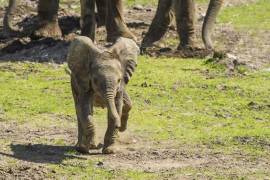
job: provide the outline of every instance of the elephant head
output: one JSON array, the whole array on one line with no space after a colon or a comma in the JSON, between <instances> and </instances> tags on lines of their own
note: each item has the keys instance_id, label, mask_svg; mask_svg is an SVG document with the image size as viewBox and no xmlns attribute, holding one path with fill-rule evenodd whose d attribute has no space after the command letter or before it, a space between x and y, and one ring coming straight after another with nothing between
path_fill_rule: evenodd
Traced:
<instances>
[{"instance_id":1,"label":"elephant head","mask_svg":"<svg viewBox=\"0 0 270 180\"><path fill-rule=\"evenodd\" d=\"M223 3L223 0L210 0L207 12L205 18L204 22L203 23L202 33L202 37L204 44L207 49L213 49L213 47L211 37L211 33L214 27L214 24L219 11Z\"/></svg>"},{"instance_id":2,"label":"elephant head","mask_svg":"<svg viewBox=\"0 0 270 180\"><path fill-rule=\"evenodd\" d=\"M75 77L78 85L82 91L91 91L95 96L99 97L104 104L108 110L108 116L114 121L116 128L121 126L119 114L116 107L116 102L117 97L121 94L124 87L128 82L134 71L136 66L137 55L139 54L139 48L133 40L125 38L119 38L114 45L110 48L103 51L96 47L92 41L92 40L87 37L80 36L75 38L70 47L67 59L68 64L71 71L71 75Z\"/></svg>"}]
</instances>

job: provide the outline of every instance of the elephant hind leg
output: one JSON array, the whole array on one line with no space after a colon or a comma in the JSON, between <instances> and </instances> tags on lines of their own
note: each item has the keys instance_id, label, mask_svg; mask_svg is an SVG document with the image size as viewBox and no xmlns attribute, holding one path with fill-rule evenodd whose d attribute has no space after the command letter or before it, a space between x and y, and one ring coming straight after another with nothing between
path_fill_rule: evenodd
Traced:
<instances>
[{"instance_id":1,"label":"elephant hind leg","mask_svg":"<svg viewBox=\"0 0 270 180\"><path fill-rule=\"evenodd\" d=\"M141 45L141 50L143 51L146 49L144 48L150 47L154 44L153 43L161 39L168 29L169 26L174 18L174 14L172 9L173 1L171 0L159 0L158 2L158 6L157 11L153 20L149 28L149 29L144 38Z\"/></svg>"},{"instance_id":2,"label":"elephant hind leg","mask_svg":"<svg viewBox=\"0 0 270 180\"><path fill-rule=\"evenodd\" d=\"M120 132L124 132L125 131L127 127L127 123L129 116L129 111L130 111L132 107L132 103L130 98L126 91L124 91L123 94L123 103L124 101L123 106L121 120L121 127L119 129Z\"/></svg>"},{"instance_id":3,"label":"elephant hind leg","mask_svg":"<svg viewBox=\"0 0 270 180\"><path fill-rule=\"evenodd\" d=\"M126 24L124 20L123 4L122 0L108 0L107 3L106 25L107 35L107 41L110 42L114 42L118 39L116 38L123 37L132 39L135 41L137 41L137 39L134 34L130 31Z\"/></svg>"},{"instance_id":4,"label":"elephant hind leg","mask_svg":"<svg viewBox=\"0 0 270 180\"><path fill-rule=\"evenodd\" d=\"M98 0L96 1L97 11L97 24L98 28L100 26L104 26L106 23L107 6L106 0Z\"/></svg>"}]
</instances>

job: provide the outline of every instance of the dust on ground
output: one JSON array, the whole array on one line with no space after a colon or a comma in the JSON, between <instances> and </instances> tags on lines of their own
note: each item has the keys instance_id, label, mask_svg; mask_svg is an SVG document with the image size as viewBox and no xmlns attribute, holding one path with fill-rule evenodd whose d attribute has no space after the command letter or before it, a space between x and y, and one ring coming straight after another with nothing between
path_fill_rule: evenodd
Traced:
<instances>
[{"instance_id":1,"label":"dust on ground","mask_svg":"<svg viewBox=\"0 0 270 180\"><path fill-rule=\"evenodd\" d=\"M75 154L68 153L75 150L73 145L76 143L76 127L75 121L70 129L60 128L53 124L46 127L35 128L29 123L22 124L12 121L7 124L6 122L0 122L0 135L1 139L5 139L4 143L1 143L0 160L0 176L4 179L8 178L31 179L42 179L47 177L48 173L57 175L56 171L49 168L45 165L52 164L65 164L64 160L68 159L83 160L93 160L97 168L101 168L117 170L127 170L131 169L146 172L168 173L168 176L179 176L174 172L183 168L194 168L201 169L208 168L216 170L217 172L228 173L228 177L234 177L233 172L226 171L228 168L244 174L261 171L266 173L270 168L270 159L248 156L240 151L233 154L225 154L221 152L214 151L210 148L206 146L194 147L187 145L179 145L174 142L164 141L149 141L129 131L123 133L118 141L119 147L119 152L113 155L102 155L100 150L91 150L89 155ZM97 127L98 142L102 142L105 128L99 123ZM68 144L71 146L61 145L55 145L55 139L60 139L64 140L64 144ZM16 164L10 162L16 158ZM70 121L70 117L67 117L66 121ZM181 177L190 178L181 175Z\"/></svg>"},{"instance_id":2,"label":"dust on ground","mask_svg":"<svg viewBox=\"0 0 270 180\"><path fill-rule=\"evenodd\" d=\"M32 36L30 31L28 36L19 38L12 38L6 39L1 32L1 26L0 29L0 46L1 50L0 55L0 60L6 60L10 61L25 60L31 61L63 63L67 53L67 49L71 40L80 33L79 14L74 10L78 7L78 2L73 1L72 4L68 4L62 3L59 13L59 21L63 34L63 38L57 40L48 38L36 39ZM270 32L268 31L257 32L255 35L248 31L244 32L235 30L230 24L217 24L215 30L213 39L215 40L217 49L232 54L237 60L239 64L243 64L255 69L263 67L270 64ZM131 30L138 38L138 43L139 45L148 28L155 13L155 7L148 7L136 6L125 11L126 21ZM33 1L28 0L19 6L19 12L15 19L19 28L28 31L33 27L37 20L36 15L37 0ZM154 44L154 47L149 52L149 56L158 56L162 55L169 56L181 56L181 54L175 54L173 53L177 46L177 42L174 40L178 39L174 26L173 25L162 40ZM203 47L200 30L201 30L203 18L206 9L205 5L198 4L196 33L198 46ZM98 27L96 34L96 43L101 46L106 45L106 31L104 27ZM236 6L245 3L252 3L257 0L242 1L242 0L235 1L231 0L230 1L226 1L225 6ZM0 17L3 17L4 13L4 8L0 8ZM175 41L173 42L167 41L169 39ZM0 23L2 23L2 18L0 18ZM66 11L67 7L71 10Z\"/></svg>"}]
</instances>

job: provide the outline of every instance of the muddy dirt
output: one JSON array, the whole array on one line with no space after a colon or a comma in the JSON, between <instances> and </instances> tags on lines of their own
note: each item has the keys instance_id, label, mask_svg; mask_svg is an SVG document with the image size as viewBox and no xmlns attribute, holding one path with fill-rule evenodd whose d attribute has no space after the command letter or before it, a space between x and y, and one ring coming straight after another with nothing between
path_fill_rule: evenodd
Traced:
<instances>
[{"instance_id":1,"label":"muddy dirt","mask_svg":"<svg viewBox=\"0 0 270 180\"><path fill-rule=\"evenodd\" d=\"M5 61L13 61L22 60L46 62L64 63L68 46L73 37L80 33L79 22L79 14L75 12L75 8L79 5L74 0L71 4L62 3L59 14L60 24L63 33L63 37L57 40L48 38L49 39L35 39L31 33L26 37L6 39L0 29L0 46L1 50L0 55L0 60ZM214 37L217 49L229 53L233 55L240 64L244 64L252 68L260 68L270 63L270 32L266 31L251 35L251 32L242 32L236 31L233 27L228 24L217 24L215 31ZM139 45L150 24L155 12L155 7L143 7L141 8L132 8L126 11L126 21L131 30L138 38L138 43ZM174 28L172 27L162 40L154 44L154 47L148 51L149 56L161 56L184 57L187 55L180 52L175 52L177 44L168 42L167 39L178 39ZM28 30L32 28L36 22L36 1L28 0L19 6L19 12L15 19L16 24L18 28ZM199 47L203 47L200 30L201 28L203 14L205 14L205 5L198 5L197 10L198 8L197 39L197 43ZM106 32L104 27L99 27L97 30L97 34L96 43L102 46L106 44ZM248 2L240 0L236 1L231 0L226 2L225 6L233 6L240 5ZM208 52L198 51L196 57L206 56ZM4 8L0 8L0 23L2 23L2 19L4 12ZM254 2L256 0L249 0L248 3ZM65 10L69 7L69 11Z\"/></svg>"}]
</instances>

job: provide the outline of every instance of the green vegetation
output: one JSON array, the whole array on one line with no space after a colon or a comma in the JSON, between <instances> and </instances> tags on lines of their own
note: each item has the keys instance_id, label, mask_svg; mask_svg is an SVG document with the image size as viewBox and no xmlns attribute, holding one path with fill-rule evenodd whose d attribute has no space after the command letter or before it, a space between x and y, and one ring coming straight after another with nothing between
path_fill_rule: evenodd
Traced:
<instances>
[{"instance_id":1,"label":"green vegetation","mask_svg":"<svg viewBox=\"0 0 270 180\"><path fill-rule=\"evenodd\" d=\"M156 0L126 0L128 1L123 1L129 6L139 5L148 6L146 5L150 6L157 5L158 1Z\"/></svg>"},{"instance_id":2,"label":"green vegetation","mask_svg":"<svg viewBox=\"0 0 270 180\"><path fill-rule=\"evenodd\" d=\"M270 18L270 4L268 0L258 0L258 2L250 4L244 4L240 6L233 7L227 8L221 13L220 20L222 22L228 23L232 23L235 27L245 30L245 29L249 29L260 30L260 29L265 30L269 30L270 28L269 20Z\"/></svg>"},{"instance_id":3,"label":"green vegetation","mask_svg":"<svg viewBox=\"0 0 270 180\"><path fill-rule=\"evenodd\" d=\"M251 155L267 156L269 152L270 124L270 77L270 72L244 72L248 75L239 74L232 77L227 76L222 66L206 63L208 61L191 59L187 60L162 58L156 59L141 57L139 61L139 66L134 77L128 87L134 104L129 123L129 128L133 133L137 133L146 140L159 141L171 141L182 147L188 144L193 147L206 145L214 150L225 154L240 150ZM75 117L73 102L70 90L69 77L65 72L65 65L57 66L47 64L29 63L2 63L0 67L0 80L1 84L0 95L0 119L7 122L13 120L23 123L33 122L33 127L48 127L52 121L62 127L76 126L75 121L65 121L65 117ZM83 167L73 165L73 160L68 159L59 165L51 165L50 167L67 176L80 172L80 177L86 177L95 171L96 178L108 177L108 178L120 176L120 172L116 171L112 173L105 170L94 168L92 160L75 162L82 163ZM141 179L155 175L131 171L126 171L121 176ZM104 123L105 110L97 110L95 116L97 123ZM56 138L55 144L63 145L64 141Z\"/></svg>"},{"instance_id":4,"label":"green vegetation","mask_svg":"<svg viewBox=\"0 0 270 180\"><path fill-rule=\"evenodd\" d=\"M130 117L128 131L134 136L139 136L143 142L159 142L150 148L158 148L159 143L169 142L176 149L187 150L188 155L192 154L193 149L208 157L216 157L212 154L218 154L224 156L228 155L232 160L239 161L244 157L249 160L256 160L252 171L247 170L244 163L242 167L232 163L224 168L215 167L208 165L197 167L196 164L163 172L148 172L132 169L127 170L113 169L97 166L97 162L101 161L109 156L80 156L73 150L68 150L64 153L73 156L77 156L81 158L71 158L65 157L61 163L44 163L45 167L50 169L47 177L62 179L119 179L158 179L174 177L179 180L181 177L222 179L239 178L263 179L269 176L269 164L258 168L256 162L262 160L269 161L270 143L270 72L261 70L251 71L240 65L233 76L228 76L225 67L206 60L170 58L154 58L142 56L139 59L139 64L135 74L127 87L133 102L133 107ZM14 121L19 128L26 128L33 130L37 128L67 130L76 127L75 112L70 87L70 76L65 72L66 64L60 65L46 63L14 62L0 62L0 123L13 126ZM270 7L267 0L259 0L257 3L224 9L219 19L223 23L230 23L241 30L262 28L266 30L270 28L268 21ZM33 136L33 144L52 144L56 146L71 146L75 144L67 144L66 138L43 136L37 138ZM96 109L94 116L98 125L105 125L106 110ZM9 149L14 137L1 136L1 147ZM22 162L15 158L7 158L3 156L3 160L8 166L13 167ZM129 0L127 5L139 4L143 5L154 1L138 0ZM222 165L223 159L218 159L221 163L216 165ZM170 43L177 43L172 40Z\"/></svg>"}]
</instances>

